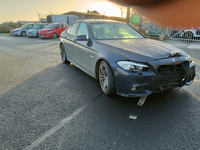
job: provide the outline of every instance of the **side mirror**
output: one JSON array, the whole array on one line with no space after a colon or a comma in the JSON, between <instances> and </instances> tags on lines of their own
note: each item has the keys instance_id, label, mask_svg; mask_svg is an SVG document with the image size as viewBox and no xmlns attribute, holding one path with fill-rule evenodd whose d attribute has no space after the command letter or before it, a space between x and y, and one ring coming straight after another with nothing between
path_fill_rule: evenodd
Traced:
<instances>
[{"instance_id":1,"label":"side mirror","mask_svg":"<svg viewBox=\"0 0 200 150\"><path fill-rule=\"evenodd\" d=\"M76 41L89 41L89 40L86 35L79 35L76 37Z\"/></svg>"}]
</instances>

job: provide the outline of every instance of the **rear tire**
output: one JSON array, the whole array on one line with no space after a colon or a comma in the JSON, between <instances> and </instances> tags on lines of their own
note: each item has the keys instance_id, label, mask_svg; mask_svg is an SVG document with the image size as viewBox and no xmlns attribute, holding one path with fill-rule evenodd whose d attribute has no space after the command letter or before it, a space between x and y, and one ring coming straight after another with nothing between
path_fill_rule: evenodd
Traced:
<instances>
[{"instance_id":1,"label":"rear tire","mask_svg":"<svg viewBox=\"0 0 200 150\"><path fill-rule=\"evenodd\" d=\"M99 67L99 80L102 91L107 95L111 95L116 93L115 92L116 87L113 73L110 67L106 61L101 61Z\"/></svg>"},{"instance_id":2,"label":"rear tire","mask_svg":"<svg viewBox=\"0 0 200 150\"><path fill-rule=\"evenodd\" d=\"M60 47L61 57L62 62L66 64L70 64L70 63L67 59L66 53L65 50L63 43Z\"/></svg>"}]
</instances>

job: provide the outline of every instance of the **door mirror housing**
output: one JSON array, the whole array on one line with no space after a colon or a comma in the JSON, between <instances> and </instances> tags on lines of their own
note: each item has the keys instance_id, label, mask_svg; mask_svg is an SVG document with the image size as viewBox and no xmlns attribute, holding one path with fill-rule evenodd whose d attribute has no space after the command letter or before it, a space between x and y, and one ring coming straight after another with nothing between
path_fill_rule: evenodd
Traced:
<instances>
[{"instance_id":1,"label":"door mirror housing","mask_svg":"<svg viewBox=\"0 0 200 150\"><path fill-rule=\"evenodd\" d=\"M89 41L89 40L86 35L79 35L76 37L76 41Z\"/></svg>"}]
</instances>

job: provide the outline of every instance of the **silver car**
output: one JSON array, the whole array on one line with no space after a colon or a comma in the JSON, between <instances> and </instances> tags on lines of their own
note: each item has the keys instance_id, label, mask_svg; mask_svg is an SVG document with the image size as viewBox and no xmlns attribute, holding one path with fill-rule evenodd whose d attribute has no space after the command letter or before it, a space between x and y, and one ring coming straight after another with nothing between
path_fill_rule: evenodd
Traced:
<instances>
[{"instance_id":1,"label":"silver car","mask_svg":"<svg viewBox=\"0 0 200 150\"><path fill-rule=\"evenodd\" d=\"M22 26L19 28L13 30L12 33L13 36L21 36L25 37L26 35L26 31L27 31L33 28L35 24L31 23L27 23L29 24L26 24Z\"/></svg>"},{"instance_id":2,"label":"silver car","mask_svg":"<svg viewBox=\"0 0 200 150\"><path fill-rule=\"evenodd\" d=\"M35 24L35 25L30 31L29 29L26 33L28 38L29 37L38 37L38 32L42 29L44 28L49 24L45 23L38 23L40 24Z\"/></svg>"}]
</instances>

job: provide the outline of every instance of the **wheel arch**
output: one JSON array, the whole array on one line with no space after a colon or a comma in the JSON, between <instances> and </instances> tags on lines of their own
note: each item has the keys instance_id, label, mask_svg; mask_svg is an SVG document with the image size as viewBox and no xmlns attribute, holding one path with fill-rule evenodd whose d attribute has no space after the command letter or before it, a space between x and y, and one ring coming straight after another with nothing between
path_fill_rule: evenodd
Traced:
<instances>
[{"instance_id":1,"label":"wheel arch","mask_svg":"<svg viewBox=\"0 0 200 150\"><path fill-rule=\"evenodd\" d=\"M113 82L114 86L112 89L112 92L110 94L106 94L106 95L110 95L118 93L117 92L117 86L115 77L113 68L111 66L109 62L105 59L102 58L98 60L96 64L95 70L96 76L96 78L99 82L99 67L101 62L104 61L105 61L108 66L109 67L110 67L113 78Z\"/></svg>"},{"instance_id":2,"label":"wheel arch","mask_svg":"<svg viewBox=\"0 0 200 150\"><path fill-rule=\"evenodd\" d=\"M54 36L55 34L57 39L58 35L55 31L52 36L54 39Z\"/></svg>"},{"instance_id":3,"label":"wheel arch","mask_svg":"<svg viewBox=\"0 0 200 150\"><path fill-rule=\"evenodd\" d=\"M61 45L63 45L63 44L61 41L59 45L61 49Z\"/></svg>"},{"instance_id":4,"label":"wheel arch","mask_svg":"<svg viewBox=\"0 0 200 150\"><path fill-rule=\"evenodd\" d=\"M108 64L112 71L114 77L114 73L112 68L110 64L106 59L102 58L100 58L97 62L95 68L95 76L98 81L99 79L99 66L101 61L104 61Z\"/></svg>"},{"instance_id":5,"label":"wheel arch","mask_svg":"<svg viewBox=\"0 0 200 150\"><path fill-rule=\"evenodd\" d=\"M21 31L20 33L21 37L23 32L24 33L26 34L26 31Z\"/></svg>"}]
</instances>

